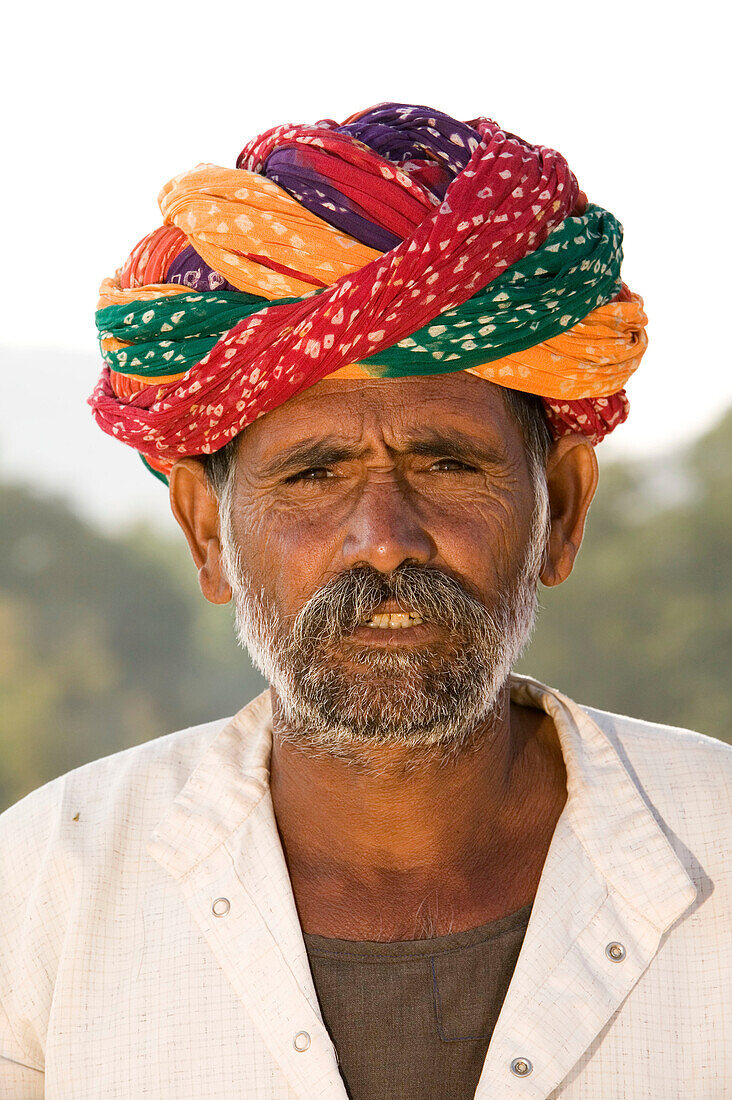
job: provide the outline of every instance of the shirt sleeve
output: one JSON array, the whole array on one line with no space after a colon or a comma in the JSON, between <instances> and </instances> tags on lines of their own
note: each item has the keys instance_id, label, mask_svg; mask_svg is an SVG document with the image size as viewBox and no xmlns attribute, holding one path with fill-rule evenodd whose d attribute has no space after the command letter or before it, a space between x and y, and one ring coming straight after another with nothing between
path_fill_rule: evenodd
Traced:
<instances>
[{"instance_id":1,"label":"shirt sleeve","mask_svg":"<svg viewBox=\"0 0 732 1100\"><path fill-rule=\"evenodd\" d=\"M45 1076L42 1070L30 1064L28 1057L16 1039L12 1030L10 1020L2 1004L0 1002L0 1100L17 1100L21 1097L25 1100L42 1100L45 1093Z\"/></svg>"},{"instance_id":2,"label":"shirt sleeve","mask_svg":"<svg viewBox=\"0 0 732 1100\"><path fill-rule=\"evenodd\" d=\"M67 920L69 894L73 886L73 876L59 846L59 802L64 783L57 780L34 792L0 815L0 1100L30 1100L44 1094L44 1069L46 1036L56 977Z\"/></svg>"}]
</instances>

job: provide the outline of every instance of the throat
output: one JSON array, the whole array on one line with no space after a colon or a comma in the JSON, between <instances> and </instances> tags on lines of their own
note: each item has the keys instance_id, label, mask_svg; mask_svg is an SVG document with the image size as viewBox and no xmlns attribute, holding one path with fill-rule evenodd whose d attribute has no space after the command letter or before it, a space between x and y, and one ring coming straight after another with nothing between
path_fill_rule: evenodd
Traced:
<instances>
[{"instance_id":1,"label":"throat","mask_svg":"<svg viewBox=\"0 0 732 1100\"><path fill-rule=\"evenodd\" d=\"M274 741L271 775L273 805L301 925L306 933L345 939L412 939L470 929L510 915L533 901L553 834L566 799L566 776L561 752L555 744L551 719L539 712L519 716L502 742L488 742L448 766L423 769L409 776L392 770L380 775L372 770L359 771L332 757L309 757Z\"/></svg>"},{"instance_id":2,"label":"throat","mask_svg":"<svg viewBox=\"0 0 732 1100\"><path fill-rule=\"evenodd\" d=\"M304 933L339 939L384 942L433 938L472 929L505 918L533 902L538 882L537 876L523 876L520 882L505 880L501 882L481 880L454 885L445 881L431 887L403 884L400 892L350 889L344 881L315 885L296 878L292 881L300 923Z\"/></svg>"}]
</instances>

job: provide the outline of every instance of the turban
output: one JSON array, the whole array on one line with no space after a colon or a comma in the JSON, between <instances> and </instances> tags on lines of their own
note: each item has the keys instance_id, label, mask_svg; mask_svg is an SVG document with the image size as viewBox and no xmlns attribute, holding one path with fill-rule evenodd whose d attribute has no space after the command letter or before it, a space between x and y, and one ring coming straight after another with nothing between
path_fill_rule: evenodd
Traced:
<instances>
[{"instance_id":1,"label":"turban","mask_svg":"<svg viewBox=\"0 0 732 1100\"><path fill-rule=\"evenodd\" d=\"M643 301L621 281L622 227L612 214L587 200L563 156L548 147L530 144L484 116L465 123L426 107L384 102L345 120L275 126L245 145L233 169L203 163L167 182L158 196L164 224L144 236L115 275L102 281L96 318L104 366L89 403L101 429L137 450L147 467L164 481L178 459L218 451L251 422L322 379L442 374L462 370L494 383L540 397L553 438L580 431L595 444L627 417L626 383L647 347Z\"/></svg>"}]
</instances>

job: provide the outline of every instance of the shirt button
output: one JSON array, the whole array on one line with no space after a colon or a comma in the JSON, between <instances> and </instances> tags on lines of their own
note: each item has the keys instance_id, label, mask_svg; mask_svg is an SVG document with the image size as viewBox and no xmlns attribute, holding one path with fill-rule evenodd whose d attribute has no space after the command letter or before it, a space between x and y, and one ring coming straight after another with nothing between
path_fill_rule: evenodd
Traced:
<instances>
[{"instance_id":1,"label":"shirt button","mask_svg":"<svg viewBox=\"0 0 732 1100\"><path fill-rule=\"evenodd\" d=\"M611 942L606 947L605 952L610 961L617 962L623 961L626 956L626 951L624 946L618 942Z\"/></svg>"},{"instance_id":2,"label":"shirt button","mask_svg":"<svg viewBox=\"0 0 732 1100\"><path fill-rule=\"evenodd\" d=\"M515 1076L522 1077L528 1076L532 1071L533 1067L531 1062L526 1058L520 1057L513 1060L510 1064L510 1070Z\"/></svg>"},{"instance_id":3,"label":"shirt button","mask_svg":"<svg viewBox=\"0 0 732 1100\"><path fill-rule=\"evenodd\" d=\"M299 1031L294 1037L293 1044L296 1051L303 1052L307 1050L311 1043L310 1035L305 1031Z\"/></svg>"},{"instance_id":4,"label":"shirt button","mask_svg":"<svg viewBox=\"0 0 732 1100\"><path fill-rule=\"evenodd\" d=\"M228 899L223 897L215 899L212 905L212 912L217 917L224 917L230 910L230 903Z\"/></svg>"}]
</instances>

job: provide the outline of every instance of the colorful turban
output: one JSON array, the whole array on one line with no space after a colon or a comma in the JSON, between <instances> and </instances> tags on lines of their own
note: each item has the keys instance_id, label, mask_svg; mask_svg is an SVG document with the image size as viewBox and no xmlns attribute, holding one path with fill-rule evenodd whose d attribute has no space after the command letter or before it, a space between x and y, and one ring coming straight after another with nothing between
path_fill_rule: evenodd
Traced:
<instances>
[{"instance_id":1,"label":"colorful turban","mask_svg":"<svg viewBox=\"0 0 732 1100\"><path fill-rule=\"evenodd\" d=\"M104 366L89 403L100 428L136 449L149 469L164 481L180 457L213 453L259 417L324 378L397 377L466 371L505 387L540 396L553 437L580 431L596 444L628 415L624 385L639 363L647 343L643 302L621 282L622 227L612 214L587 200L563 157L551 148L532 145L484 117L462 123L427 107L385 103L349 117L342 125L327 119L310 126L289 124L271 129L244 146L234 169L203 164L168 181L158 197L164 224L144 237L112 279L103 280L96 317Z\"/></svg>"}]
</instances>

